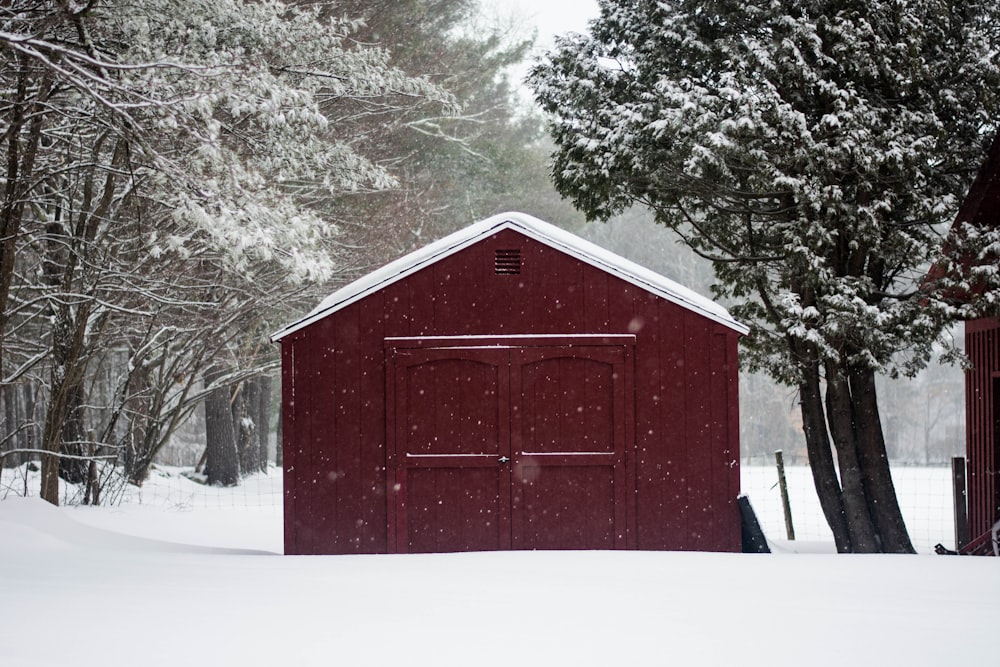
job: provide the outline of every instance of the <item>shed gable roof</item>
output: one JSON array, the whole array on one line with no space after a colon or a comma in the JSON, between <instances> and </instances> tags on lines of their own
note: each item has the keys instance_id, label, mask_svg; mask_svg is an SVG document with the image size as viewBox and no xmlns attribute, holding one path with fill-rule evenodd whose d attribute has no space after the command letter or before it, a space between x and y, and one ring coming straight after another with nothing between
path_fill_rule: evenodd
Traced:
<instances>
[{"instance_id":1,"label":"shed gable roof","mask_svg":"<svg viewBox=\"0 0 1000 667\"><path fill-rule=\"evenodd\" d=\"M741 334L748 334L748 328L734 319L724 307L669 279L564 230L526 214L513 212L500 214L476 223L410 253L335 291L304 317L272 335L271 340L277 341L345 307L442 259L506 229L511 229L543 244L556 249L678 305L724 325Z\"/></svg>"}]
</instances>

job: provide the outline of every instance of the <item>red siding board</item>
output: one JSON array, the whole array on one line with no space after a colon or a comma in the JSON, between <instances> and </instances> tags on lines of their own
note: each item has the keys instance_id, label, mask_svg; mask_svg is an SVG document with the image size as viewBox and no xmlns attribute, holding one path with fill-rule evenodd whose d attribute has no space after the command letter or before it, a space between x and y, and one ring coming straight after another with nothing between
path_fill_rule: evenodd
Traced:
<instances>
[{"instance_id":1,"label":"red siding board","mask_svg":"<svg viewBox=\"0 0 1000 667\"><path fill-rule=\"evenodd\" d=\"M669 435L661 426L660 410L664 392L661 354L664 346L657 344L661 328L668 319L657 314L652 317L645 316L649 305L641 298L639 290L627 287L629 311L619 316L617 323L625 322L626 330L636 333L635 372L636 402L635 417L636 447L637 521L639 528L636 543L639 549L666 549L666 536L671 533L670 516L664 514L665 493L671 493L665 483L669 462L665 457L665 440Z\"/></svg>"},{"instance_id":2,"label":"red siding board","mask_svg":"<svg viewBox=\"0 0 1000 667\"><path fill-rule=\"evenodd\" d=\"M608 275L600 271L590 270L583 273L581 284L581 295L583 314L583 330L595 333L608 333L612 332L610 323Z\"/></svg>"},{"instance_id":3,"label":"red siding board","mask_svg":"<svg viewBox=\"0 0 1000 667\"><path fill-rule=\"evenodd\" d=\"M738 492L731 487L731 469L739 463L733 459L729 449L730 440L729 397L728 387L731 381L728 369L728 343L726 334L717 328L711 337L711 380L710 384L711 404L711 441L709 450L712 456L711 485L711 494L714 504L712 515L712 550L725 550L731 547L731 517L730 508L736 497Z\"/></svg>"},{"instance_id":4,"label":"red siding board","mask_svg":"<svg viewBox=\"0 0 1000 667\"><path fill-rule=\"evenodd\" d=\"M417 336L426 335L433 335L435 331L435 317L434 302L437 297L434 282L433 266L421 270L408 277L404 284L408 292L408 331L405 335Z\"/></svg>"},{"instance_id":5,"label":"red siding board","mask_svg":"<svg viewBox=\"0 0 1000 667\"><path fill-rule=\"evenodd\" d=\"M305 410L297 415L297 420L305 426L302 432L304 438L302 462L308 467L300 474L297 486L297 498L307 509L303 516L298 517L299 525L300 546L307 554L323 548L323 536L337 529L326 513L323 500L318 494L319 490L317 477L321 475L326 467L325 459L332 454L327 451L325 433L335 425L327 422L329 413L323 409L325 404L329 405L336 382L336 376L325 372L323 366L329 354L329 349L324 337L301 341L302 358L308 360L303 382L297 391L297 404Z\"/></svg>"},{"instance_id":6,"label":"red siding board","mask_svg":"<svg viewBox=\"0 0 1000 667\"><path fill-rule=\"evenodd\" d=\"M636 343L634 359L635 411L635 433L636 517L637 531L635 543L638 549L655 549L662 542L661 503L659 477L659 460L657 456L657 440L660 436L656 396L659 391L658 379L659 363L657 347L652 343L656 336L649 335L655 325L638 327L637 315L645 310L638 296L638 290L631 286L620 286L615 280L609 280L609 299L611 306L611 326L636 334Z\"/></svg>"},{"instance_id":7,"label":"red siding board","mask_svg":"<svg viewBox=\"0 0 1000 667\"><path fill-rule=\"evenodd\" d=\"M664 303L659 306L661 314L660 339L654 342L659 350L662 383L659 389L660 435L656 444L659 457L658 469L662 469L663 516L661 520L666 529L665 539L660 548L679 550L688 546L689 514L693 509L688 492L690 472L687 466L687 449L691 421L698 417L686 400L690 378L685 349L686 343L685 320L682 310L672 304Z\"/></svg>"},{"instance_id":8,"label":"red siding board","mask_svg":"<svg viewBox=\"0 0 1000 667\"><path fill-rule=\"evenodd\" d=\"M1000 381L1000 321L990 318L966 322L966 349L973 366L966 376L967 484L968 519L970 535L974 537L986 533L1000 518L1000 491L996 481L1000 460L1000 446L997 422L1000 399L998 388Z\"/></svg>"},{"instance_id":9,"label":"red siding board","mask_svg":"<svg viewBox=\"0 0 1000 667\"><path fill-rule=\"evenodd\" d=\"M348 553L357 553L360 547L359 524L362 515L361 498L364 486L361 479L361 419L359 389L361 344L358 308L351 307L344 310L333 333L333 369L336 379L336 386L332 402L334 427L332 438L329 434L324 438L325 450L316 484L319 502L332 510L329 518L340 549Z\"/></svg>"},{"instance_id":10,"label":"red siding board","mask_svg":"<svg viewBox=\"0 0 1000 667\"><path fill-rule=\"evenodd\" d=\"M687 549L703 550L711 547L711 513L712 509L711 484L711 453L709 448L711 440L711 378L709 338L702 322L692 320L693 314L685 313L684 320L685 329L684 366L686 376L685 411L688 416L685 442L686 454L688 519L687 524L688 536Z\"/></svg>"},{"instance_id":11,"label":"red siding board","mask_svg":"<svg viewBox=\"0 0 1000 667\"><path fill-rule=\"evenodd\" d=\"M728 516L724 515L721 520L729 525L729 532L727 550L740 551L742 544L741 523L737 500L742 491L741 487L740 454L739 374L738 353L738 336L730 331L726 331L727 345L727 368L728 380L727 395L729 428L726 454L729 460L729 489L728 493L729 505Z\"/></svg>"},{"instance_id":12,"label":"red siding board","mask_svg":"<svg viewBox=\"0 0 1000 667\"><path fill-rule=\"evenodd\" d=\"M293 342L295 359L298 364L294 382L295 399L293 409L289 411L293 414L295 422L293 429L296 440L291 452L294 458L285 460L286 471L291 468L296 472L295 477L294 492L297 506L299 510L294 517L296 547L299 553L309 553L308 530L313 520L311 499L308 495L308 483L312 469L312 445L311 438L313 415L311 407L313 400L311 395L314 390L311 371L305 367L303 360L310 357L311 340L303 336Z\"/></svg>"},{"instance_id":13,"label":"red siding board","mask_svg":"<svg viewBox=\"0 0 1000 667\"><path fill-rule=\"evenodd\" d=\"M376 314L381 314L383 321L383 332L396 332L396 335L411 336L409 295L408 282L391 284L382 290L382 299L381 308L373 308Z\"/></svg>"},{"instance_id":14,"label":"red siding board","mask_svg":"<svg viewBox=\"0 0 1000 667\"><path fill-rule=\"evenodd\" d=\"M297 434L295 410L295 337L283 344L281 349L282 363L282 381L281 385L282 403L281 417L282 421L283 492L284 546L285 553L299 553L296 528L296 519L299 515L299 508L296 503L296 482L298 477L296 473L301 456L301 445Z\"/></svg>"},{"instance_id":15,"label":"red siding board","mask_svg":"<svg viewBox=\"0 0 1000 667\"><path fill-rule=\"evenodd\" d=\"M396 512L393 442L396 434L386 432L386 397L394 392L383 340L397 336L635 334L635 347L628 350L625 420L624 486L599 471L568 468L558 474L593 482L601 498L612 492L615 504L625 504L614 521L624 521L624 533L613 536L615 547L650 549L739 549L739 522L734 503L738 485L738 443L735 358L737 334L691 311L513 230L506 230L437 261L308 326L283 341L286 462L286 553L340 553L405 551L394 529L408 520ZM519 249L522 273L498 276L494 270L496 249ZM416 482L430 495L455 473L422 474ZM455 527L452 543L484 544L483 537ZM573 429L565 419L562 429Z\"/></svg>"},{"instance_id":16,"label":"red siding board","mask_svg":"<svg viewBox=\"0 0 1000 667\"><path fill-rule=\"evenodd\" d=\"M385 292L373 294L373 302L377 307L360 308L361 354L358 388L360 401L361 482L364 488L361 497L361 543L358 549L363 553L380 553L386 550L387 519L385 497L386 431L385 401L381 399L384 390L385 364L384 351L381 345L373 345L371 341L382 342L384 335Z\"/></svg>"},{"instance_id":17,"label":"red siding board","mask_svg":"<svg viewBox=\"0 0 1000 667\"><path fill-rule=\"evenodd\" d=\"M325 497L323 480L328 480L329 470L338 466L337 460L341 455L339 447L331 447L329 443L337 443L341 423L331 406L335 406L338 398L336 392L343 382L338 376L338 369L333 365L334 351L333 336L310 342L318 348L313 354L313 359L319 360L310 373L309 384L309 407L310 415L308 452L310 459L309 475L304 476L306 488L299 491L309 500L312 519L306 530L306 546L312 551L321 550L326 535L340 536L339 526L336 522L337 501L331 502ZM325 383L326 376L333 374L334 384Z\"/></svg>"},{"instance_id":18,"label":"red siding board","mask_svg":"<svg viewBox=\"0 0 1000 667\"><path fill-rule=\"evenodd\" d=\"M285 488L284 492L286 499L290 496L295 500L296 512L291 518L291 524L286 523L286 542L291 542L294 550L289 552L286 546L286 553L307 553L304 532L311 513L309 499L305 497L305 481L312 463L309 451L310 414L309 407L309 377L302 363L307 344L303 336L298 336L286 344L292 349L292 357L297 365L289 383L291 392L289 402L285 404L285 412L289 415L285 423L283 436L285 439L283 457Z\"/></svg>"}]
</instances>

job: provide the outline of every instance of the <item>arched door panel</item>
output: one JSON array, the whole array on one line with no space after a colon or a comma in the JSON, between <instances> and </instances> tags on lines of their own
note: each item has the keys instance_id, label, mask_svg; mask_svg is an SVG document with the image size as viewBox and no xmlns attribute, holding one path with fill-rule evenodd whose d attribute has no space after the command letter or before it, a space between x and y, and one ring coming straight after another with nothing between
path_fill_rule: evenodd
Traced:
<instances>
[{"instance_id":1,"label":"arched door panel","mask_svg":"<svg viewBox=\"0 0 1000 667\"><path fill-rule=\"evenodd\" d=\"M514 549L609 549L625 546L625 356L623 348L582 349L578 348L523 348L512 352L511 375L512 394L518 398L512 404L512 443L513 459L512 520Z\"/></svg>"},{"instance_id":2,"label":"arched door panel","mask_svg":"<svg viewBox=\"0 0 1000 667\"><path fill-rule=\"evenodd\" d=\"M509 522L509 467L500 461L509 455L508 417L501 401L509 392L507 385L509 373L507 351L488 350L468 351L434 349L397 351L393 356L394 386L394 474L390 497L395 497L395 532L397 552L436 552L510 549Z\"/></svg>"}]
</instances>

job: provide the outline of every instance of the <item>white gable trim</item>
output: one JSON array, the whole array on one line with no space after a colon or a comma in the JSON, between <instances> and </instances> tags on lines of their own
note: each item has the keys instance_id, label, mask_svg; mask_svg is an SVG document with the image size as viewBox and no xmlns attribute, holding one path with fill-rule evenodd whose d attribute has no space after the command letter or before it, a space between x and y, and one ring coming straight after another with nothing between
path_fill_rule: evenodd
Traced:
<instances>
[{"instance_id":1,"label":"white gable trim","mask_svg":"<svg viewBox=\"0 0 1000 667\"><path fill-rule=\"evenodd\" d=\"M750 329L731 317L727 310L718 304L677 283L562 229L523 213L504 213L476 223L402 257L332 293L307 315L272 335L271 340L277 341L377 291L406 277L427 266L506 229L511 229L605 271L658 296L724 325L741 334L747 334Z\"/></svg>"}]
</instances>

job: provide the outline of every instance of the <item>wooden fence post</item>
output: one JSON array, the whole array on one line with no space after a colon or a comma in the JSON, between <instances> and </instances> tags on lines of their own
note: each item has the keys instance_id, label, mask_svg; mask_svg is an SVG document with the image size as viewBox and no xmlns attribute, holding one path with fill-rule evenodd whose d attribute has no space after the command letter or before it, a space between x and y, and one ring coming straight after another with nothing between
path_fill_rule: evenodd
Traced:
<instances>
[{"instance_id":1,"label":"wooden fence post","mask_svg":"<svg viewBox=\"0 0 1000 667\"><path fill-rule=\"evenodd\" d=\"M969 543L969 530L967 509L966 480L966 474L965 457L955 455L952 459L952 473L954 508L955 546L955 550L959 551Z\"/></svg>"},{"instance_id":2,"label":"wooden fence post","mask_svg":"<svg viewBox=\"0 0 1000 667\"><path fill-rule=\"evenodd\" d=\"M787 536L788 540L795 540L795 536L791 513L789 497L783 462L783 453L780 449L775 451L775 455L785 522Z\"/></svg>"}]
</instances>

